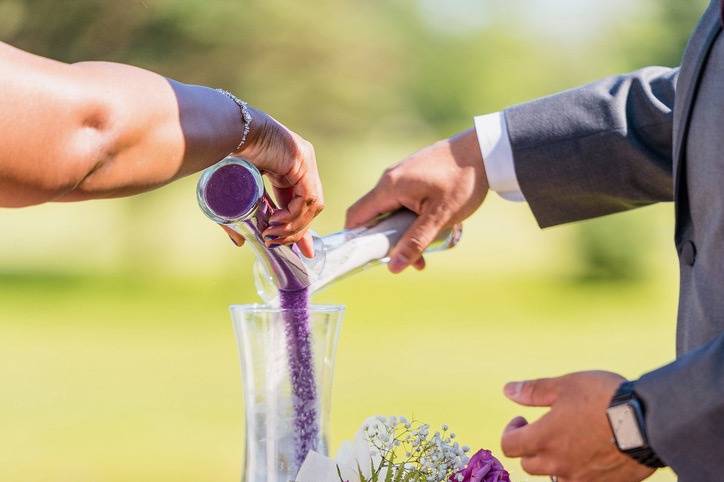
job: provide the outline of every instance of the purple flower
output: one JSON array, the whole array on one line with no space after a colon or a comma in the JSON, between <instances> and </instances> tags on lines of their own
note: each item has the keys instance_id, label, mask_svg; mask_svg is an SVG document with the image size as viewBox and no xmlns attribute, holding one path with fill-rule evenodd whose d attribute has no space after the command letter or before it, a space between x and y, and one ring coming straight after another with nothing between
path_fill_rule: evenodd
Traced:
<instances>
[{"instance_id":1,"label":"purple flower","mask_svg":"<svg viewBox=\"0 0 724 482\"><path fill-rule=\"evenodd\" d=\"M510 482L509 474L502 465L492 454L489 450L479 450L469 461L465 468L448 478L452 482ZM462 475L462 480L457 476Z\"/></svg>"}]
</instances>

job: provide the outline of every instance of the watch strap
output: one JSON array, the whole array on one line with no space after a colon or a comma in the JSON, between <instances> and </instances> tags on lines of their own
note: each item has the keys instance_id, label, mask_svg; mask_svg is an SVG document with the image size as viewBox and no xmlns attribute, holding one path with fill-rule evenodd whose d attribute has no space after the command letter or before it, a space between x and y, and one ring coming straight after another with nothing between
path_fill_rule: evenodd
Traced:
<instances>
[{"instance_id":1,"label":"watch strap","mask_svg":"<svg viewBox=\"0 0 724 482\"><path fill-rule=\"evenodd\" d=\"M654 469L666 467L667 466L657 455L649 446L645 447L621 451L641 464Z\"/></svg>"},{"instance_id":2,"label":"watch strap","mask_svg":"<svg viewBox=\"0 0 724 482\"><path fill-rule=\"evenodd\" d=\"M608 406L616 406L621 404L627 402L635 397L634 383L631 381L625 381L619 385L618 389L614 394Z\"/></svg>"},{"instance_id":3,"label":"watch strap","mask_svg":"<svg viewBox=\"0 0 724 482\"><path fill-rule=\"evenodd\" d=\"M647 433L645 425L645 405L637 396L634 383L630 381L626 381L620 385L611 400L609 407L618 406L636 400L641 412L641 418L637 417L639 425L639 429L643 437L645 446L624 450L618 449L623 453L634 459L641 464L651 468L661 468L667 466L658 456L649 445Z\"/></svg>"}]
</instances>

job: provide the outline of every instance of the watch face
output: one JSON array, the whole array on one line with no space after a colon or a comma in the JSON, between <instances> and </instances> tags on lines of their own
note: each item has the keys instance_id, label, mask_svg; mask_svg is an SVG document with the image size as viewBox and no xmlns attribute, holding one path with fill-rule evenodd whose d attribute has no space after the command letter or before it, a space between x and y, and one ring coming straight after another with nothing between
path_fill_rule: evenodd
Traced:
<instances>
[{"instance_id":1,"label":"watch face","mask_svg":"<svg viewBox=\"0 0 724 482\"><path fill-rule=\"evenodd\" d=\"M634 408L627 404L620 405L608 408L608 415L616 440L618 447L622 450L628 450L643 447L645 446L645 442L641 433Z\"/></svg>"}]
</instances>

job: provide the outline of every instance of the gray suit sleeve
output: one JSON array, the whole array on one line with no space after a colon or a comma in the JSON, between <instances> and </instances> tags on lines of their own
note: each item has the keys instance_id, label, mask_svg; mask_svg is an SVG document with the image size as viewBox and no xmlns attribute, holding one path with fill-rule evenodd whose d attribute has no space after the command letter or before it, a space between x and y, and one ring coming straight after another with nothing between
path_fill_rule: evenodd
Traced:
<instances>
[{"instance_id":1,"label":"gray suit sleeve","mask_svg":"<svg viewBox=\"0 0 724 482\"><path fill-rule=\"evenodd\" d=\"M707 481L722 480L721 458L724 453L724 333L702 347L688 353L669 365L644 375L635 384L635 391L644 402L649 442L661 459L674 469L681 480L694 481Z\"/></svg>"},{"instance_id":2,"label":"gray suit sleeve","mask_svg":"<svg viewBox=\"0 0 724 482\"><path fill-rule=\"evenodd\" d=\"M518 182L540 226L545 227L604 215L673 199L672 162L673 108L679 68L650 67L630 74L612 77L583 87L510 108L505 112Z\"/></svg>"}]
</instances>

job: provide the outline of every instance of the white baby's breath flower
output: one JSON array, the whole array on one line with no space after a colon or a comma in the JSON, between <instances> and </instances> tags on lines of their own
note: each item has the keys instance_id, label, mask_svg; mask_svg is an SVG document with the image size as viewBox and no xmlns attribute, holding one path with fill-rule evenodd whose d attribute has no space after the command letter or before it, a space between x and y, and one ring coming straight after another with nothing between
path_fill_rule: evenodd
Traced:
<instances>
[{"instance_id":1,"label":"white baby's breath flower","mask_svg":"<svg viewBox=\"0 0 724 482\"><path fill-rule=\"evenodd\" d=\"M384 417L379 416L367 420L361 429L354 443L347 443L345 450L340 450L335 466L335 478L324 478L331 475L329 462L335 465L335 461L318 456L312 461L318 471L310 476L308 471L296 482L340 482L337 467L344 481L360 482L359 468L363 470L362 476L367 480L371 480L371 473L377 474L376 480L403 480L411 482L460 482L465 479L460 473L469 461L467 454L471 447L461 445L455 440L456 436L446 424L441 425L441 431L431 432L429 425L413 421L401 416Z\"/></svg>"}]
</instances>

